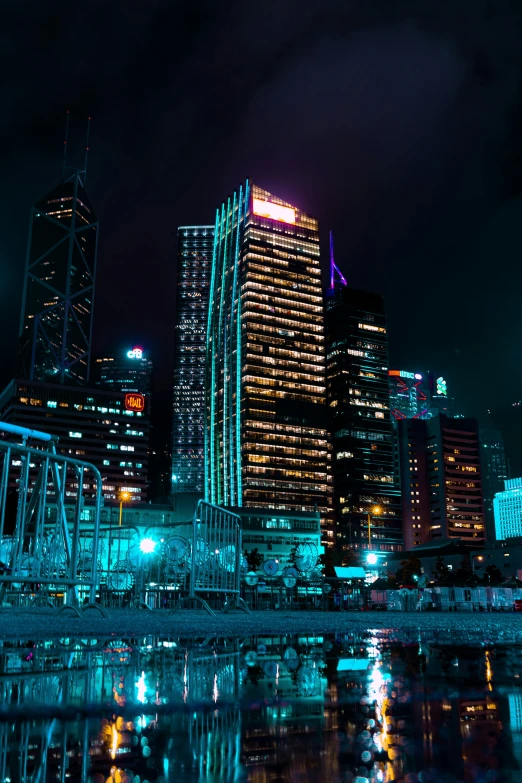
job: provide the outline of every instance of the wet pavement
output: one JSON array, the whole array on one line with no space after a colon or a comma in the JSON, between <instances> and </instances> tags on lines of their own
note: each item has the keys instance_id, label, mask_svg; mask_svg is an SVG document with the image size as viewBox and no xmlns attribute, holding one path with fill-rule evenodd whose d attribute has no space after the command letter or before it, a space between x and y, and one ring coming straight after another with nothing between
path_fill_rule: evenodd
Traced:
<instances>
[{"instance_id":1,"label":"wet pavement","mask_svg":"<svg viewBox=\"0 0 522 783\"><path fill-rule=\"evenodd\" d=\"M113 623L131 623L134 617L104 620L105 632L94 636L85 633L61 635L58 628L41 640L6 631L4 612L0 619L5 638L0 643L0 782L88 781L92 783L204 783L400 783L516 783L522 780L522 647L509 641L509 633L518 632L518 617L428 616L376 613L312 619L314 623L336 622L346 626L336 631L299 630L308 617L275 615L215 618L188 611L177 621L187 628L176 632L119 634ZM213 632L208 623L262 623L264 629L231 633L232 625ZM142 612L139 622L167 622L165 615ZM286 621L286 631L267 628ZM289 628L291 619L300 627Z\"/></svg>"}]
</instances>

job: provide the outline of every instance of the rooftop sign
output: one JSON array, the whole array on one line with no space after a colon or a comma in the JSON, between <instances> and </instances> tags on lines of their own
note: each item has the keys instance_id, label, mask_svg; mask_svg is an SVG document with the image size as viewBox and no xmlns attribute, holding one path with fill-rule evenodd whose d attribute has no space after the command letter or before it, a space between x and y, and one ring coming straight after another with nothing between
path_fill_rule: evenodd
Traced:
<instances>
[{"instance_id":1,"label":"rooftop sign","mask_svg":"<svg viewBox=\"0 0 522 783\"><path fill-rule=\"evenodd\" d=\"M296 222L295 215L295 209L277 204L257 198L253 198L253 214L282 222L293 224Z\"/></svg>"}]
</instances>

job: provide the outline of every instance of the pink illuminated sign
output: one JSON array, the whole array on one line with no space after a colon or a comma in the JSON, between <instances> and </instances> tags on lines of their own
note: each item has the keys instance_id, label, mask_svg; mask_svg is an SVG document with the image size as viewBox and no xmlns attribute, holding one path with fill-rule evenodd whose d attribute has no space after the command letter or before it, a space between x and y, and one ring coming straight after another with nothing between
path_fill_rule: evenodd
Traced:
<instances>
[{"instance_id":1,"label":"pink illuminated sign","mask_svg":"<svg viewBox=\"0 0 522 783\"><path fill-rule=\"evenodd\" d=\"M295 224L295 211L292 207L287 207L267 201L262 200L257 198L253 198L253 210L254 214L282 222L293 224Z\"/></svg>"}]
</instances>

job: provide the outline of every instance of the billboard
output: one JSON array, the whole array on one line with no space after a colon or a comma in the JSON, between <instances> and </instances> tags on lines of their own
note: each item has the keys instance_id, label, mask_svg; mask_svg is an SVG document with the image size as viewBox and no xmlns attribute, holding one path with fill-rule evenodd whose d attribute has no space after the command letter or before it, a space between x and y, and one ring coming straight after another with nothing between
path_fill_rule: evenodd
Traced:
<instances>
[{"instance_id":1,"label":"billboard","mask_svg":"<svg viewBox=\"0 0 522 783\"><path fill-rule=\"evenodd\" d=\"M132 392L134 393L127 393L125 397L125 409L133 411L142 412L145 410L145 397L141 394Z\"/></svg>"},{"instance_id":2,"label":"billboard","mask_svg":"<svg viewBox=\"0 0 522 783\"><path fill-rule=\"evenodd\" d=\"M253 198L253 214L275 220L291 224L295 224L295 209L277 204L257 198Z\"/></svg>"}]
</instances>

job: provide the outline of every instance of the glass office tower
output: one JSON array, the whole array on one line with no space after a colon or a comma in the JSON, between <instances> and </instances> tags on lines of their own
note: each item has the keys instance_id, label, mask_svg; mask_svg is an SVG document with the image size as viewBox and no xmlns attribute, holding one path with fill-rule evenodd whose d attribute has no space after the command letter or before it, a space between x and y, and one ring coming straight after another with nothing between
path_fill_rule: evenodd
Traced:
<instances>
[{"instance_id":1,"label":"glass office tower","mask_svg":"<svg viewBox=\"0 0 522 783\"><path fill-rule=\"evenodd\" d=\"M178 228L178 267L177 272L174 371L172 470L172 493L204 493L204 459L205 353L209 295L214 239L214 225L184 226Z\"/></svg>"},{"instance_id":2,"label":"glass office tower","mask_svg":"<svg viewBox=\"0 0 522 783\"><path fill-rule=\"evenodd\" d=\"M93 304L95 281L98 229L98 222L83 183L84 172L75 171L32 208L27 256L20 330L21 355L24 375L31 380L51 380L63 383L85 383L89 378Z\"/></svg>"},{"instance_id":3,"label":"glass office tower","mask_svg":"<svg viewBox=\"0 0 522 783\"><path fill-rule=\"evenodd\" d=\"M323 309L319 256L318 221L248 181L218 210L207 335L206 396L206 496L215 504L304 511L319 510L324 524L330 508L329 447L326 416L325 359Z\"/></svg>"},{"instance_id":4,"label":"glass office tower","mask_svg":"<svg viewBox=\"0 0 522 783\"><path fill-rule=\"evenodd\" d=\"M389 407L388 352L386 318L383 298L379 295L343 286L329 296L326 307L328 400L331 431L333 436L335 504L337 513L336 539L340 549L354 548L385 552L400 551L402 547L402 529L399 491L394 474L394 437Z\"/></svg>"},{"instance_id":5,"label":"glass office tower","mask_svg":"<svg viewBox=\"0 0 522 783\"><path fill-rule=\"evenodd\" d=\"M152 380L153 364L141 347L133 347L112 356L107 356L95 359L93 371L94 380L97 385L120 392L134 392L150 398L152 390Z\"/></svg>"}]
</instances>

